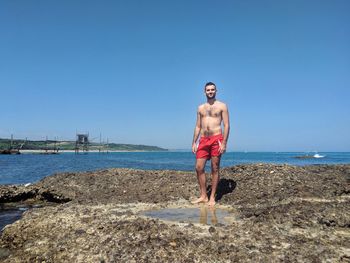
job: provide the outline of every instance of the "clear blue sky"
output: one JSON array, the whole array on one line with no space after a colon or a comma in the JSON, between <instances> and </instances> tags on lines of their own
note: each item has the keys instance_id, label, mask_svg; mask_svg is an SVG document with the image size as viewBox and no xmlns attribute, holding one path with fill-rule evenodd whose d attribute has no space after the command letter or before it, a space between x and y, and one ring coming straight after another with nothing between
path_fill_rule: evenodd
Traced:
<instances>
[{"instance_id":1,"label":"clear blue sky","mask_svg":"<svg viewBox=\"0 0 350 263\"><path fill-rule=\"evenodd\" d=\"M125 1L27 1L5 0L0 2L0 92L1 96L0 137L11 137L37 139L49 138L74 139L76 131L89 132L92 137L102 136L112 142L155 145L167 148L190 148L198 105L205 101L203 86L206 81L217 83L218 93L217 98L228 104L231 120L231 133L229 141L229 151L350 151L350 1L344 0L242 1Z\"/></svg>"}]
</instances>

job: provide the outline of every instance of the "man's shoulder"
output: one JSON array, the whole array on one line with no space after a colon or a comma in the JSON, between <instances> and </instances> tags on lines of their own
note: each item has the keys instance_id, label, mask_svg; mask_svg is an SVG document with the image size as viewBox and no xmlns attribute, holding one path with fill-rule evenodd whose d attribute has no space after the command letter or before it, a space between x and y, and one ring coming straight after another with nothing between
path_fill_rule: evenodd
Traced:
<instances>
[{"instance_id":1,"label":"man's shoulder","mask_svg":"<svg viewBox=\"0 0 350 263\"><path fill-rule=\"evenodd\" d=\"M216 100L218 101L216 101L218 105L218 106L223 107L227 107L227 106L224 102Z\"/></svg>"},{"instance_id":2,"label":"man's shoulder","mask_svg":"<svg viewBox=\"0 0 350 263\"><path fill-rule=\"evenodd\" d=\"M200 104L198 107L199 110L203 108L204 108L206 103L202 103L204 104Z\"/></svg>"}]
</instances>

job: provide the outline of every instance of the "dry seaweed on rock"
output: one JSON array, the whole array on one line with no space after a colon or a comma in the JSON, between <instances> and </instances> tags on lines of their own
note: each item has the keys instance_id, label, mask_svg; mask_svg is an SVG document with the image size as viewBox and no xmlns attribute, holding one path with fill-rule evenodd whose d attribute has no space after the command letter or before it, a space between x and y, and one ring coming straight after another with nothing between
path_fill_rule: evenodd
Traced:
<instances>
[{"instance_id":1,"label":"dry seaweed on rock","mask_svg":"<svg viewBox=\"0 0 350 263\"><path fill-rule=\"evenodd\" d=\"M229 166L222 170L218 193L218 206L233 210L238 214L236 220L227 225L207 226L194 223L163 221L142 216L142 211L173 206L192 206L187 200L198 194L197 180L194 172L171 171L148 171L128 169L112 169L81 173L62 173L47 177L30 187L18 186L0 186L0 199L2 203L31 201L32 202L55 202L56 206L46 206L27 210L21 219L5 227L0 238L0 258L4 262L203 262L348 262L350 258L350 200L349 191L350 165L332 165L298 166L263 164Z\"/></svg>"}]
</instances>

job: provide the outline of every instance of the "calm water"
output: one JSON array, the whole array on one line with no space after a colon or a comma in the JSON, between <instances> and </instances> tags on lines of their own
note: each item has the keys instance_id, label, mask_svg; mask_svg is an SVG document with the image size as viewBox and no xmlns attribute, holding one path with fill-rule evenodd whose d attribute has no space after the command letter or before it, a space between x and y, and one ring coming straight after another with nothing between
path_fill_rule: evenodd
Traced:
<instances>
[{"instance_id":1,"label":"calm water","mask_svg":"<svg viewBox=\"0 0 350 263\"><path fill-rule=\"evenodd\" d=\"M16 155L0 155L0 184L8 184L31 183L35 182L46 176L59 172L95 170L106 168L118 167L142 169L153 169L160 170L164 169L173 170L193 170L195 160L194 155L190 152L116 152L114 153L93 153L76 155L73 153L63 153L56 155L26 154ZM305 155L305 153L287 152L276 153L274 152L229 152L224 155L222 161L222 167L245 163L255 163L259 162L276 163L286 163L296 165L350 163L350 152L345 153L329 152L318 152L324 158L300 159L293 158L296 156ZM315 153L308 153L312 155Z\"/></svg>"},{"instance_id":2,"label":"calm water","mask_svg":"<svg viewBox=\"0 0 350 263\"><path fill-rule=\"evenodd\" d=\"M200 208L167 208L158 210L154 210L143 212L142 214L148 217L155 218L172 221L181 221L194 223L198 223L207 225L227 224L231 221L235 219L233 214L225 210L216 208L209 208L205 205L201 204ZM232 219L228 221L227 218Z\"/></svg>"}]
</instances>

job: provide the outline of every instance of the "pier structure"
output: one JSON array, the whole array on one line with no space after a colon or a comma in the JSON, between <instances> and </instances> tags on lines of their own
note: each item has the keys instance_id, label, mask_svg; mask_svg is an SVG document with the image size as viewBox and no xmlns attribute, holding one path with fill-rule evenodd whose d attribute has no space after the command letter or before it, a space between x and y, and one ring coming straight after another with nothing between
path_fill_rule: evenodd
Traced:
<instances>
[{"instance_id":1,"label":"pier structure","mask_svg":"<svg viewBox=\"0 0 350 263\"><path fill-rule=\"evenodd\" d=\"M13 134L11 134L11 139L9 145L6 149L0 149L0 154L19 154L21 153L20 150L23 146L25 143L25 142L20 145L19 145L17 141L17 144L14 143Z\"/></svg>"},{"instance_id":2,"label":"pier structure","mask_svg":"<svg viewBox=\"0 0 350 263\"><path fill-rule=\"evenodd\" d=\"M59 147L57 147L57 137L55 137L53 141L48 139L48 136L46 136L45 145L43 149L42 155L43 154L58 154L59 150ZM53 143L53 147L52 145Z\"/></svg>"},{"instance_id":3,"label":"pier structure","mask_svg":"<svg viewBox=\"0 0 350 263\"><path fill-rule=\"evenodd\" d=\"M76 136L75 149L75 153L78 154L79 152L88 153L89 149L89 134L78 134L77 132Z\"/></svg>"},{"instance_id":4,"label":"pier structure","mask_svg":"<svg viewBox=\"0 0 350 263\"><path fill-rule=\"evenodd\" d=\"M107 137L107 141L105 141L103 140L102 142L102 136L100 132L100 137L99 148L98 146L99 153L108 153L108 139Z\"/></svg>"}]
</instances>

